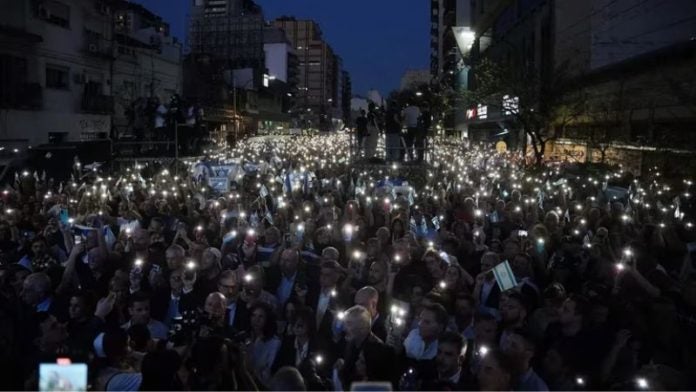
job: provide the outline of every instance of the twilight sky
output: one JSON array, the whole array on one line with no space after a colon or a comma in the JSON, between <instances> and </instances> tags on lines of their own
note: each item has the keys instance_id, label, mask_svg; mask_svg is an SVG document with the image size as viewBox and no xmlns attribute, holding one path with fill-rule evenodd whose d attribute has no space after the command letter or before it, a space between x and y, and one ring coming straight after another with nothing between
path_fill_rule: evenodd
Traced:
<instances>
[{"instance_id":1,"label":"twilight sky","mask_svg":"<svg viewBox=\"0 0 696 392\"><path fill-rule=\"evenodd\" d=\"M429 12L430 2L425 0L256 0L263 8L266 20L270 20L282 15L315 19L320 24L325 38L337 54L343 58L344 68L351 73L354 94L365 94L370 88L375 88L386 94L399 86L400 79L406 69L429 69ZM133 0L160 15L171 24L173 34L181 39L185 38L188 12L192 0Z\"/></svg>"}]
</instances>

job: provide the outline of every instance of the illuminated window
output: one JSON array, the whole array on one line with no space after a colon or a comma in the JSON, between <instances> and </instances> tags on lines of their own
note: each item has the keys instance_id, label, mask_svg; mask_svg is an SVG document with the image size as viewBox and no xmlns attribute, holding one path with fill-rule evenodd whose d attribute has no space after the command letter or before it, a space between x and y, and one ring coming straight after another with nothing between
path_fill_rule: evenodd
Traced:
<instances>
[{"instance_id":1,"label":"illuminated window","mask_svg":"<svg viewBox=\"0 0 696 392\"><path fill-rule=\"evenodd\" d=\"M519 108L519 97L512 97L506 94L503 98L502 105L504 112L505 115L510 115L518 112Z\"/></svg>"},{"instance_id":2,"label":"illuminated window","mask_svg":"<svg viewBox=\"0 0 696 392\"><path fill-rule=\"evenodd\" d=\"M484 120L482 119L487 119L487 105L483 105L479 104L477 108L478 118Z\"/></svg>"}]
</instances>

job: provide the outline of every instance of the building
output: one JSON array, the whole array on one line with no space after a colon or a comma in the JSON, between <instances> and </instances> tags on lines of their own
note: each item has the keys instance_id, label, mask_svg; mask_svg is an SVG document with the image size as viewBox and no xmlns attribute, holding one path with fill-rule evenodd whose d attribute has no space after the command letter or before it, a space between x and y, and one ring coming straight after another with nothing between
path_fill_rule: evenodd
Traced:
<instances>
[{"instance_id":1,"label":"building","mask_svg":"<svg viewBox=\"0 0 696 392\"><path fill-rule=\"evenodd\" d=\"M126 1L114 1L112 4L115 21L115 58L113 66L114 74L113 82L114 110L113 121L118 136L131 135L135 133L133 128L148 127L144 120L148 117L146 111L149 101L152 105L157 102L168 103L172 96L181 95L183 91L182 58L182 44L169 35L169 25L159 17L140 5Z\"/></svg>"},{"instance_id":2,"label":"building","mask_svg":"<svg viewBox=\"0 0 696 392\"><path fill-rule=\"evenodd\" d=\"M205 112L209 128L221 133L230 141L236 140L246 134L256 130L258 123L258 90L263 87L265 70L264 34L265 22L261 8L251 0L193 0L190 12L188 41L190 52L184 62L184 95L189 99L199 102Z\"/></svg>"},{"instance_id":3,"label":"building","mask_svg":"<svg viewBox=\"0 0 696 392\"><path fill-rule=\"evenodd\" d=\"M70 0L30 1L0 0L0 100L0 138L20 146L31 146L51 142L95 140L107 138L112 130L113 92L112 86L115 49L110 9L105 2L92 0Z\"/></svg>"},{"instance_id":4,"label":"building","mask_svg":"<svg viewBox=\"0 0 696 392\"><path fill-rule=\"evenodd\" d=\"M208 55L224 63L226 67L233 69L251 68L257 71L255 82L260 81L264 65L264 29L265 23L261 8L251 0L194 0L190 13L189 32L189 40L190 52L195 55Z\"/></svg>"},{"instance_id":5,"label":"building","mask_svg":"<svg viewBox=\"0 0 696 392\"><path fill-rule=\"evenodd\" d=\"M431 74L429 70L415 70L407 70L404 74L401 79L400 86L400 90L406 90L416 88L423 85L429 85L431 80Z\"/></svg>"},{"instance_id":6,"label":"building","mask_svg":"<svg viewBox=\"0 0 696 392\"><path fill-rule=\"evenodd\" d=\"M336 116L340 87L340 62L329 44L323 40L321 29L317 23L311 20L299 20L288 17L283 17L275 20L273 24L284 31L289 41L296 48L298 59L298 91L295 111L301 116L305 126L323 129L330 129L331 118Z\"/></svg>"},{"instance_id":7,"label":"building","mask_svg":"<svg viewBox=\"0 0 696 392\"><path fill-rule=\"evenodd\" d=\"M352 83L350 75L345 69L342 73L342 90L341 95L343 119L344 123L349 126L353 126L353 118L351 114L352 100Z\"/></svg>"},{"instance_id":8,"label":"building","mask_svg":"<svg viewBox=\"0 0 696 392\"><path fill-rule=\"evenodd\" d=\"M472 0L432 0L430 17L431 23L431 50L430 59L431 67L430 72L432 87L441 94L456 94L457 91L468 88L468 68L464 62L464 57L468 55L470 46L467 42L472 35ZM455 131L466 134L464 111L460 104L455 104L452 111L445 114L442 119L444 129L450 132Z\"/></svg>"},{"instance_id":9,"label":"building","mask_svg":"<svg viewBox=\"0 0 696 392\"><path fill-rule=\"evenodd\" d=\"M586 102L585 110L563 129L553 129L552 140L546 147L546 158L557 160L621 162L632 166L633 171L640 172L644 163L656 160L657 152L665 150L688 155L690 150L696 150L691 131L696 125L696 86L689 70L694 68L696 56L693 34L696 29L696 3L688 0L663 1L655 0L590 0L581 2L566 0L553 1L537 0L493 0L476 2L477 7L472 14L476 38L472 51L477 56L489 56L509 65L531 69L544 79L564 68L572 89L567 94L583 94ZM474 138L488 141L506 127L512 131L503 138L515 145L523 145L525 141L524 129L512 129L513 123L505 111L488 107L484 119L474 108L470 108L471 117L467 121Z\"/></svg>"}]
</instances>

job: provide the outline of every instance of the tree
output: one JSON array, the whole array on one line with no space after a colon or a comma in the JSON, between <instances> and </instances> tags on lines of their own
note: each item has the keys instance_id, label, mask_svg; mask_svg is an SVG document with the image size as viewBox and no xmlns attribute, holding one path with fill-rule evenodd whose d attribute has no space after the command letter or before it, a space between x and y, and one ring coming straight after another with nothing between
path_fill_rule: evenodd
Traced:
<instances>
[{"instance_id":1,"label":"tree","mask_svg":"<svg viewBox=\"0 0 696 392\"><path fill-rule=\"evenodd\" d=\"M537 166L543 163L546 143L556 137L557 131L561 131L583 112L585 102L582 91L572 88L565 64L545 73L533 67L508 65L485 58L476 63L472 68L474 76L473 89L461 92L461 98L467 107L474 107L479 104L488 106L489 112L498 111L517 127L522 129L531 141Z\"/></svg>"}]
</instances>

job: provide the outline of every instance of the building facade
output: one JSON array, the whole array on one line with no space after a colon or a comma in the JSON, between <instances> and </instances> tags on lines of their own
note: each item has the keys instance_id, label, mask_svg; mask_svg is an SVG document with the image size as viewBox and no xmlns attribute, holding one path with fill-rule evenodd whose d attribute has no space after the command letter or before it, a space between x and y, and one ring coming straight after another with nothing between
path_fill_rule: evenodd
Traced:
<instances>
[{"instance_id":1,"label":"building facade","mask_svg":"<svg viewBox=\"0 0 696 392\"><path fill-rule=\"evenodd\" d=\"M143 122L149 121L146 111L148 106L154 106L158 103L168 103L172 96L183 94L182 44L169 34L169 25L159 17L138 4L125 1L112 2L115 25L115 51L113 87L114 104L113 123L118 136L134 135L134 128L149 128Z\"/></svg>"},{"instance_id":2,"label":"building facade","mask_svg":"<svg viewBox=\"0 0 696 392\"><path fill-rule=\"evenodd\" d=\"M430 11L431 31L430 74L432 88L441 94L455 95L459 91L468 87L468 68L464 62L470 48L469 44L463 42L468 40L472 30L471 26L472 0L432 0ZM464 121L464 110L456 100L451 109L443 114L442 124L448 132L466 133L466 125Z\"/></svg>"},{"instance_id":3,"label":"building facade","mask_svg":"<svg viewBox=\"0 0 696 392\"><path fill-rule=\"evenodd\" d=\"M0 47L0 138L28 146L51 142L93 140L108 137L112 128L113 93L112 89L114 52L112 22L109 5L95 0L27 1L1 0L0 5Z\"/></svg>"},{"instance_id":4,"label":"building facade","mask_svg":"<svg viewBox=\"0 0 696 392\"><path fill-rule=\"evenodd\" d=\"M274 25L284 31L289 41L296 49L298 60L298 90L295 105L295 110L306 122L305 126L330 130L334 119L342 119L342 70L340 58L337 57L329 44L323 40L321 29L315 21L309 20L300 20L285 17L274 20Z\"/></svg>"},{"instance_id":5,"label":"building facade","mask_svg":"<svg viewBox=\"0 0 696 392\"><path fill-rule=\"evenodd\" d=\"M693 35L696 30L696 3L686 0L664 2L657 0L595 0L578 2L569 0L492 0L478 2L473 14L476 34L475 52L477 56L493 58L507 66L532 68L541 78L563 71L573 87L569 93L581 93L586 105L584 111L563 129L553 129L552 141L547 144L547 158L555 160L638 162L655 151L667 150L684 154L696 148L689 133L696 124L696 86L688 70L693 68L696 55ZM486 118L482 118L475 108L469 108L468 124L474 131L472 137L483 140L490 140L500 133L501 128L512 128L512 122L504 111L486 110ZM512 129L505 137L517 145L523 145L525 135L523 129ZM641 171L639 162L634 171ZM576 151L569 155L563 151Z\"/></svg>"}]
</instances>

